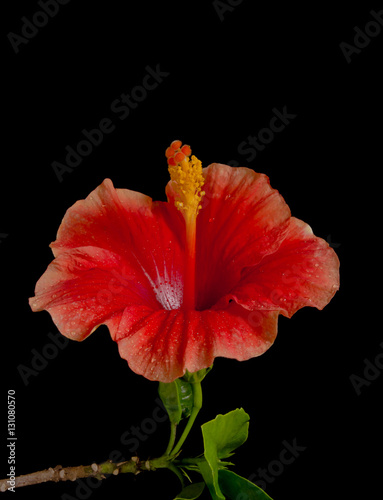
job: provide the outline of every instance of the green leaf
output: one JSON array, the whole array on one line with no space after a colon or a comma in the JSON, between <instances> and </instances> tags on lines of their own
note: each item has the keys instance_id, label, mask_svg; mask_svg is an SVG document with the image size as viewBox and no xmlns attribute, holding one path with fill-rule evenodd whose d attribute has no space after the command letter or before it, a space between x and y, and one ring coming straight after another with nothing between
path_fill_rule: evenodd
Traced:
<instances>
[{"instance_id":1,"label":"green leaf","mask_svg":"<svg viewBox=\"0 0 383 500\"><path fill-rule=\"evenodd\" d=\"M206 461L198 463L199 470L202 475L205 482L208 487L210 493L213 500L226 500L222 493L219 487L218 480L218 464L216 463L212 466L207 462Z\"/></svg>"},{"instance_id":2,"label":"green leaf","mask_svg":"<svg viewBox=\"0 0 383 500\"><path fill-rule=\"evenodd\" d=\"M185 487L181 492L174 500L194 500L198 498L202 493L205 487L205 483L203 482L198 482L200 483L195 483Z\"/></svg>"},{"instance_id":3,"label":"green leaf","mask_svg":"<svg viewBox=\"0 0 383 500\"><path fill-rule=\"evenodd\" d=\"M237 409L225 415L219 415L213 420L202 425L202 431L204 443L204 451L205 461L198 464L201 473L205 481L214 500L226 500L220 489L218 471L225 468L226 463L221 462L221 459L232 456L234 450L245 442L248 436L249 416L243 409Z\"/></svg>"},{"instance_id":4,"label":"green leaf","mask_svg":"<svg viewBox=\"0 0 383 500\"><path fill-rule=\"evenodd\" d=\"M193 393L191 384L181 379L178 379L170 383L164 383L160 382L158 392L167 412L168 412L171 423L178 424L182 418L188 417L191 413L193 405Z\"/></svg>"},{"instance_id":5,"label":"green leaf","mask_svg":"<svg viewBox=\"0 0 383 500\"><path fill-rule=\"evenodd\" d=\"M219 415L213 420L202 425L202 432L204 440L205 450L205 456L208 462L218 458L226 458L232 455L232 452L246 441L248 436L249 416L242 408L230 412L224 415Z\"/></svg>"},{"instance_id":6,"label":"green leaf","mask_svg":"<svg viewBox=\"0 0 383 500\"><path fill-rule=\"evenodd\" d=\"M232 500L272 500L271 497L255 484L229 470L219 470L219 484L221 491L227 499Z\"/></svg>"}]
</instances>

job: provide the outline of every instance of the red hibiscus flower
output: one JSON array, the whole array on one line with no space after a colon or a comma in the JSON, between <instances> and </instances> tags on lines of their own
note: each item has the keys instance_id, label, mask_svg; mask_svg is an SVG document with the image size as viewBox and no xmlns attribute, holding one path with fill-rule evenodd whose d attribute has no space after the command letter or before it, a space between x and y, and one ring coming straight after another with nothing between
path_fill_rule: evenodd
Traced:
<instances>
[{"instance_id":1,"label":"red hibiscus flower","mask_svg":"<svg viewBox=\"0 0 383 500\"><path fill-rule=\"evenodd\" d=\"M108 178L84 200L76 202L67 212L58 231L57 238L51 245L55 258L37 283L34 297L29 300L33 311L47 310L62 334L74 340L82 341L102 324L107 325L112 337L118 344L120 355L127 360L132 370L151 380L166 382L210 366L216 356L245 360L262 354L272 345L277 333L278 314L290 317L303 306L314 306L321 310L331 299L339 287L339 262L335 253L324 240L315 236L307 224L291 216L289 208L279 193L270 186L268 177L246 168L234 168L218 163L202 169L200 160L191 155L190 146L182 146L180 141L174 141L166 151L171 179L166 189L168 202L155 202L143 194L124 189L115 189Z\"/></svg>"}]
</instances>

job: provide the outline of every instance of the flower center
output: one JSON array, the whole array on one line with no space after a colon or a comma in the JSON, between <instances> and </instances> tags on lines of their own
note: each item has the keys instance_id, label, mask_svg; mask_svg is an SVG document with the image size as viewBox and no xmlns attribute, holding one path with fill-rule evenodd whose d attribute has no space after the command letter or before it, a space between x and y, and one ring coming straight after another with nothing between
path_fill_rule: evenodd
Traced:
<instances>
[{"instance_id":1,"label":"flower center","mask_svg":"<svg viewBox=\"0 0 383 500\"><path fill-rule=\"evenodd\" d=\"M167 158L168 168L172 182L172 187L176 196L175 205L182 213L184 217L186 226L185 282L184 287L183 308L190 309L195 309L195 254L196 232L196 218L201 207L200 202L205 193L201 189L205 181L202 172L202 163L193 155L190 159L191 151L190 146L186 145L182 146L182 142L176 139L167 149L165 154Z\"/></svg>"}]
</instances>

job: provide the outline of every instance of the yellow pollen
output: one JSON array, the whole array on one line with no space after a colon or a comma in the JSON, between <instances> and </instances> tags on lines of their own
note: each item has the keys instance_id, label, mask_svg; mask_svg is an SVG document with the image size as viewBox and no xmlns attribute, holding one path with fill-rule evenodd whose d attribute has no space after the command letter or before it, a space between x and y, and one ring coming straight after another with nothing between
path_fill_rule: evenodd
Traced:
<instances>
[{"instance_id":1,"label":"yellow pollen","mask_svg":"<svg viewBox=\"0 0 383 500\"><path fill-rule=\"evenodd\" d=\"M202 163L195 156L191 156L191 151L190 147L186 145L182 146L181 141L173 141L172 145L166 150L166 155L168 159L168 168L173 185L172 186L176 194L176 198L175 205L187 218L192 217L197 215L201 207L200 202L205 193L202 189L205 180L202 174Z\"/></svg>"}]
</instances>

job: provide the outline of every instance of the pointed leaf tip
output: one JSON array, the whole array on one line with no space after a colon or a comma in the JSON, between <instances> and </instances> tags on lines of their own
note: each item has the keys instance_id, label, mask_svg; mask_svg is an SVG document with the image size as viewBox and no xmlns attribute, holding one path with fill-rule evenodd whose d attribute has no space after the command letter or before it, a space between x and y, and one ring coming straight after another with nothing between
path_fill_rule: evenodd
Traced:
<instances>
[{"instance_id":1,"label":"pointed leaf tip","mask_svg":"<svg viewBox=\"0 0 383 500\"><path fill-rule=\"evenodd\" d=\"M240 476L231 471L225 470L220 470L218 474L219 478L219 486L226 499L231 500L272 500L270 496L255 484Z\"/></svg>"},{"instance_id":2,"label":"pointed leaf tip","mask_svg":"<svg viewBox=\"0 0 383 500\"><path fill-rule=\"evenodd\" d=\"M194 483L185 487L177 496L174 500L194 500L200 497L205 487L205 483L204 482L200 482L198 483Z\"/></svg>"}]
</instances>

